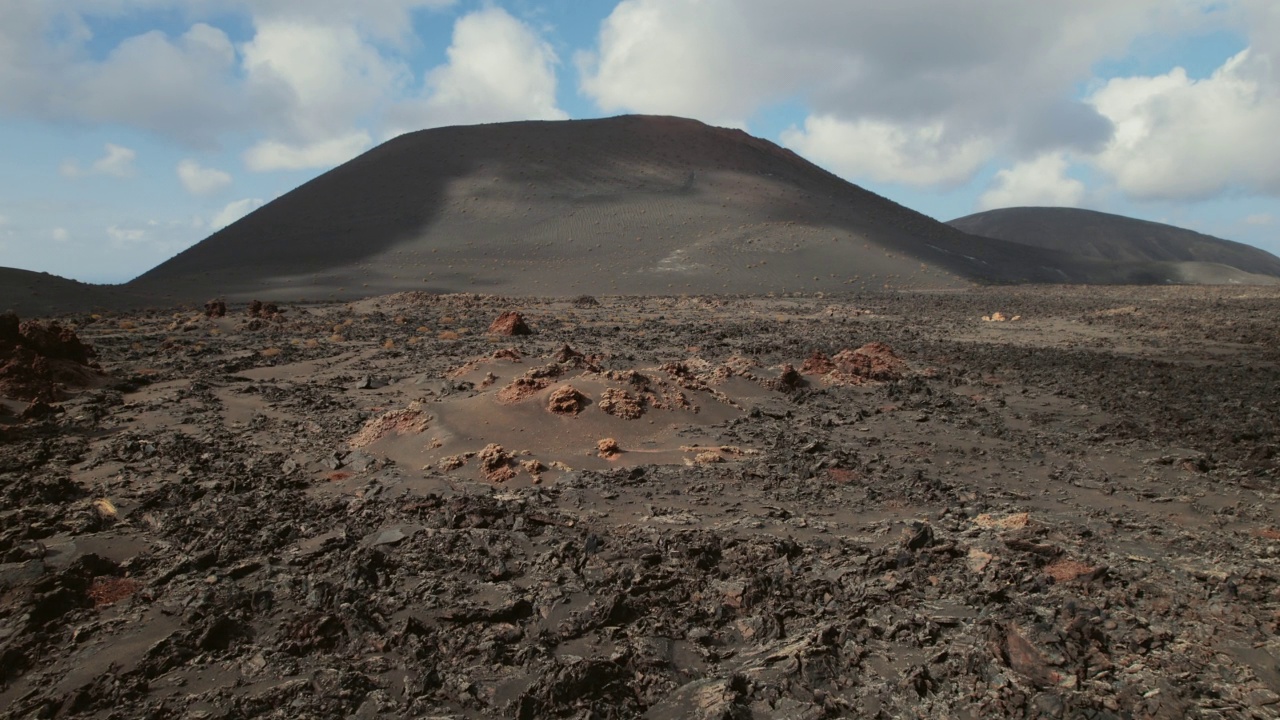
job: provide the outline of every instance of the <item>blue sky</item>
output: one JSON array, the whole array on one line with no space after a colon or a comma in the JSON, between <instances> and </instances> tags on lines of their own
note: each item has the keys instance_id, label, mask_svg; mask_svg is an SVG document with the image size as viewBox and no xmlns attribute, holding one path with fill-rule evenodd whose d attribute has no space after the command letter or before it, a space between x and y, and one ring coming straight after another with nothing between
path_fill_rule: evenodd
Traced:
<instances>
[{"instance_id":1,"label":"blue sky","mask_svg":"<svg viewBox=\"0 0 1280 720\"><path fill-rule=\"evenodd\" d=\"M1028 3L1023 0L898 0L427 0L21 0L0 5L0 264L99 282L121 282L145 271L245 213L401 131L461 123L596 117L632 112L675 114L738 127L781 144L856 183L941 220L1014 204L1079 206L1181 225L1280 253L1280 50L1280 7L1269 0L1080 0L1070 3Z\"/></svg>"}]
</instances>

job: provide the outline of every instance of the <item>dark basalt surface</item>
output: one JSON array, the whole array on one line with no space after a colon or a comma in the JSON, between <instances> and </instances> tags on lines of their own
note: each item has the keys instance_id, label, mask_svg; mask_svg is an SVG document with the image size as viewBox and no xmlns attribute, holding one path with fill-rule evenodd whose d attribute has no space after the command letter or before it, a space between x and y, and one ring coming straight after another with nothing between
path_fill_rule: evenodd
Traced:
<instances>
[{"instance_id":1,"label":"dark basalt surface","mask_svg":"<svg viewBox=\"0 0 1280 720\"><path fill-rule=\"evenodd\" d=\"M194 307L174 313L62 317L61 325L92 345L107 379L24 419L25 402L5 400L0 433L0 717L519 717L789 718L852 717L1270 718L1280 713L1280 526L1280 311L1280 292L1237 288L1056 288L853 296L523 299L405 294L340 305L289 305L251 315L235 304L222 316ZM571 382L585 399L579 413L554 416L545 405L557 382ZM503 312L518 312L533 334L495 337L484 332ZM628 389L631 413L611 416L597 406L607 384ZM516 378L551 381L529 399L495 399ZM622 453L601 459L594 441L608 431ZM453 467L444 459L504 446ZM485 480L494 463L512 472Z\"/></svg>"}]
</instances>

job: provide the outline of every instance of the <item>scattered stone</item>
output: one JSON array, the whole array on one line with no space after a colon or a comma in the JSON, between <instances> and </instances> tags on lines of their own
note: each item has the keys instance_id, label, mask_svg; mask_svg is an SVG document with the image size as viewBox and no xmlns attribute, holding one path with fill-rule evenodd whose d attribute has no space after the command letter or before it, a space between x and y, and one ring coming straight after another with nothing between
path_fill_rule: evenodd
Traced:
<instances>
[{"instance_id":1,"label":"scattered stone","mask_svg":"<svg viewBox=\"0 0 1280 720\"><path fill-rule=\"evenodd\" d=\"M720 452L713 450L707 450L697 454L694 459L695 464L702 465L710 465L724 463L725 459Z\"/></svg>"},{"instance_id":2,"label":"scattered stone","mask_svg":"<svg viewBox=\"0 0 1280 720\"><path fill-rule=\"evenodd\" d=\"M368 421L360 431L348 441L348 445L354 449L367 447L388 436L400 436L424 433L428 428L432 417L425 413L420 403L414 402L407 408L390 411Z\"/></svg>"},{"instance_id":3,"label":"scattered stone","mask_svg":"<svg viewBox=\"0 0 1280 720\"><path fill-rule=\"evenodd\" d=\"M607 459L613 459L620 455L622 451L617 441L613 438L606 438L597 441L597 452L600 457Z\"/></svg>"},{"instance_id":4,"label":"scattered stone","mask_svg":"<svg viewBox=\"0 0 1280 720\"><path fill-rule=\"evenodd\" d=\"M246 307L246 313L249 317L266 320L277 320L281 318L283 312L276 303L270 302L263 302L255 299Z\"/></svg>"},{"instance_id":5,"label":"scattered stone","mask_svg":"<svg viewBox=\"0 0 1280 720\"><path fill-rule=\"evenodd\" d=\"M1019 530L1027 527L1030 523L1029 513L1018 513L997 517L984 513L973 518L973 524L980 528L987 529L994 529L1004 531Z\"/></svg>"},{"instance_id":6,"label":"scattered stone","mask_svg":"<svg viewBox=\"0 0 1280 720\"><path fill-rule=\"evenodd\" d=\"M100 379L101 373L95 361L96 353L93 347L82 342L75 332L53 321L46 325L38 321L21 321L14 313L2 313L0 317L0 396L32 402L54 403L67 398L69 388L93 386Z\"/></svg>"},{"instance_id":7,"label":"scattered stone","mask_svg":"<svg viewBox=\"0 0 1280 720\"><path fill-rule=\"evenodd\" d=\"M221 299L212 299L205 303L204 310L205 316L209 318L221 318L227 316L227 306L225 301Z\"/></svg>"},{"instance_id":8,"label":"scattered stone","mask_svg":"<svg viewBox=\"0 0 1280 720\"><path fill-rule=\"evenodd\" d=\"M531 335L532 331L526 323L522 315L513 311L507 311L498 316L491 324L488 329L488 333L494 335L514 336L523 335Z\"/></svg>"},{"instance_id":9,"label":"scattered stone","mask_svg":"<svg viewBox=\"0 0 1280 720\"><path fill-rule=\"evenodd\" d=\"M571 386L563 385L552 392L548 399L547 409L554 414L575 416L584 410L589 400L586 396Z\"/></svg>"},{"instance_id":10,"label":"scattered stone","mask_svg":"<svg viewBox=\"0 0 1280 720\"><path fill-rule=\"evenodd\" d=\"M504 450L501 445L490 443L476 455L480 463L480 469L485 479L497 483L507 482L516 476L516 471L511 467L514 463L514 458Z\"/></svg>"},{"instance_id":11,"label":"scattered stone","mask_svg":"<svg viewBox=\"0 0 1280 720\"><path fill-rule=\"evenodd\" d=\"M606 388L601 394L597 404L602 411L610 415L630 420L638 419L644 415L645 409L643 401L633 396L627 391L614 388Z\"/></svg>"},{"instance_id":12,"label":"scattered stone","mask_svg":"<svg viewBox=\"0 0 1280 720\"><path fill-rule=\"evenodd\" d=\"M972 572L977 573L982 573L989 566L994 557L989 553L972 547L968 552L966 560L967 565Z\"/></svg>"},{"instance_id":13,"label":"scattered stone","mask_svg":"<svg viewBox=\"0 0 1280 720\"><path fill-rule=\"evenodd\" d=\"M1064 558L1051 563L1044 568L1044 572L1059 583L1069 582L1084 577L1092 577L1101 570L1097 567L1074 560Z\"/></svg>"}]
</instances>

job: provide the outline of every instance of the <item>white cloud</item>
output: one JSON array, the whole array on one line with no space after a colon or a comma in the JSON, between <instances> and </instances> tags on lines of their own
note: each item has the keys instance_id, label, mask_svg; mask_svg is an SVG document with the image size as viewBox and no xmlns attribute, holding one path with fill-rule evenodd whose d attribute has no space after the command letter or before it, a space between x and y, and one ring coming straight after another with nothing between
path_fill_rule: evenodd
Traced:
<instances>
[{"instance_id":1,"label":"white cloud","mask_svg":"<svg viewBox=\"0 0 1280 720\"><path fill-rule=\"evenodd\" d=\"M107 234L115 245L123 245L140 242L146 239L147 232L141 228L131 227L122 227L115 225L111 225L106 230Z\"/></svg>"},{"instance_id":2,"label":"white cloud","mask_svg":"<svg viewBox=\"0 0 1280 720\"><path fill-rule=\"evenodd\" d=\"M989 190L979 198L979 208L983 210L998 208L1024 206L1051 206L1074 207L1079 205L1085 194L1084 183L1066 175L1069 164L1063 152L1054 152L1045 154L1031 160L1019 163L1010 168L998 172Z\"/></svg>"},{"instance_id":3,"label":"white cloud","mask_svg":"<svg viewBox=\"0 0 1280 720\"><path fill-rule=\"evenodd\" d=\"M310 144L294 145L272 140L259 142L247 151L244 158L247 168L256 172L326 168L343 163L361 153L371 145L372 139L367 132L358 131L346 135Z\"/></svg>"},{"instance_id":4,"label":"white cloud","mask_svg":"<svg viewBox=\"0 0 1280 720\"><path fill-rule=\"evenodd\" d=\"M254 198L248 198L235 201L228 204L209 222L210 230L217 231L237 221L259 207L265 204L262 199Z\"/></svg>"},{"instance_id":5,"label":"white cloud","mask_svg":"<svg viewBox=\"0 0 1280 720\"><path fill-rule=\"evenodd\" d=\"M57 227L50 230L50 238L56 242L61 243L67 242L70 238L70 233L65 228Z\"/></svg>"},{"instance_id":6,"label":"white cloud","mask_svg":"<svg viewBox=\"0 0 1280 720\"><path fill-rule=\"evenodd\" d=\"M216 169L203 167L196 160L184 159L178 165L176 169L177 174L184 187L193 195L201 196L213 194L224 189L231 184L232 178L228 173Z\"/></svg>"},{"instance_id":7,"label":"white cloud","mask_svg":"<svg viewBox=\"0 0 1280 720\"><path fill-rule=\"evenodd\" d=\"M44 118L104 124L123 124L175 137L187 143L208 145L225 132L245 125L242 99L234 87L235 50L225 32L206 24L197 24L174 40L157 30L125 39L100 62L65 61L44 80L61 90L26 99L27 112ZM0 98L6 94L0 87Z\"/></svg>"},{"instance_id":8,"label":"white cloud","mask_svg":"<svg viewBox=\"0 0 1280 720\"><path fill-rule=\"evenodd\" d=\"M60 166L60 174L71 179L88 175L105 175L123 178L132 177L136 172L134 165L137 156L135 150L125 147L109 143L105 145L105 154L100 158L94 161L87 170L81 167L77 161L69 159L64 161Z\"/></svg>"},{"instance_id":9,"label":"white cloud","mask_svg":"<svg viewBox=\"0 0 1280 720\"><path fill-rule=\"evenodd\" d=\"M582 74L581 90L603 110L685 115L719 124L739 124L780 103L799 104L810 112L805 134L888 140L891 149L837 148L817 137L803 143L863 174L919 184L956 182L998 152L1021 159L1060 149L1094 151L1110 137L1110 124L1091 106L1072 99L1098 62L1123 52L1137 36L1171 31L1190 23L1206 24L1205 0L1085 0L1051 3L974 0L962 3L921 0L855 4L818 0L700 0L622 0L602 25L595 50L578 55ZM937 160L947 166L935 172L908 166L922 160Z\"/></svg>"},{"instance_id":10,"label":"white cloud","mask_svg":"<svg viewBox=\"0 0 1280 720\"><path fill-rule=\"evenodd\" d=\"M1181 200L1207 198L1231 189L1280 194L1280 121L1280 80L1273 57L1246 50L1231 59L1206 79L1194 80L1181 67L1156 77L1113 78L1091 95L1090 101L1115 124L1116 134L1095 160L1100 168L1113 176L1119 188L1133 198Z\"/></svg>"},{"instance_id":11,"label":"white cloud","mask_svg":"<svg viewBox=\"0 0 1280 720\"><path fill-rule=\"evenodd\" d=\"M992 150L990 141L981 137L953 138L941 121L912 127L870 120L847 122L832 116L810 116L802 129L792 127L782 134L783 143L802 155L845 176L913 185L955 185L968 180L988 158Z\"/></svg>"},{"instance_id":12,"label":"white cloud","mask_svg":"<svg viewBox=\"0 0 1280 720\"><path fill-rule=\"evenodd\" d=\"M776 48L761 44L758 64L744 51L755 42L750 10L738 13L729 0L689 3L647 0L623 0L601 25L598 51L579 53L576 58L582 78L582 89L603 110L685 115L724 125L740 125L759 106L779 94L776 85L787 73L787 64L774 56Z\"/></svg>"},{"instance_id":13,"label":"white cloud","mask_svg":"<svg viewBox=\"0 0 1280 720\"><path fill-rule=\"evenodd\" d=\"M237 4L241 5L260 17L276 20L324 23L339 26L352 26L379 38L397 39L413 31L412 13L419 10L430 10L446 8L456 4L456 0L363 0L357 3L349 0L251 0L237 0Z\"/></svg>"},{"instance_id":14,"label":"white cloud","mask_svg":"<svg viewBox=\"0 0 1280 720\"><path fill-rule=\"evenodd\" d=\"M1 213L0 215L0 227L3 227L9 224L9 218Z\"/></svg>"},{"instance_id":15,"label":"white cloud","mask_svg":"<svg viewBox=\"0 0 1280 720\"><path fill-rule=\"evenodd\" d=\"M554 50L530 28L500 8L492 7L461 17L455 25L451 44L447 51L448 62L426 74L423 98L394 108L392 115L392 135L428 127L536 119L549 120L568 118L556 101L557 80L555 70L558 61Z\"/></svg>"},{"instance_id":16,"label":"white cloud","mask_svg":"<svg viewBox=\"0 0 1280 720\"><path fill-rule=\"evenodd\" d=\"M1244 218L1243 222L1247 225L1263 227L1272 225L1275 221L1274 216L1269 213L1255 213Z\"/></svg>"},{"instance_id":17,"label":"white cloud","mask_svg":"<svg viewBox=\"0 0 1280 720\"><path fill-rule=\"evenodd\" d=\"M351 27L289 21L258 21L255 37L243 47L244 65L250 96L264 113L264 120L274 140L296 144L328 141L350 133L360 120L379 108L409 76L401 64L385 59L376 47L364 39Z\"/></svg>"}]
</instances>

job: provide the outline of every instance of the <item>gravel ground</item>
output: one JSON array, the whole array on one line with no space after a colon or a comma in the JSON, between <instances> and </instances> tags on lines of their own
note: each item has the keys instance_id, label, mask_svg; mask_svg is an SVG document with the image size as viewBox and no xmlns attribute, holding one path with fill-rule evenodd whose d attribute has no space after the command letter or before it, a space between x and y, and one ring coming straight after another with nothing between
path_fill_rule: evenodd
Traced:
<instances>
[{"instance_id":1,"label":"gravel ground","mask_svg":"<svg viewBox=\"0 0 1280 720\"><path fill-rule=\"evenodd\" d=\"M408 293L345 304L193 310L60 318L96 355L41 396L4 400L0 412L0 717L539 717L766 718L875 717L1280 718L1280 524L1280 292L1268 288L1022 288L851 296L533 299ZM503 312L516 312L531 334L510 336L514 318L489 328Z\"/></svg>"}]
</instances>

